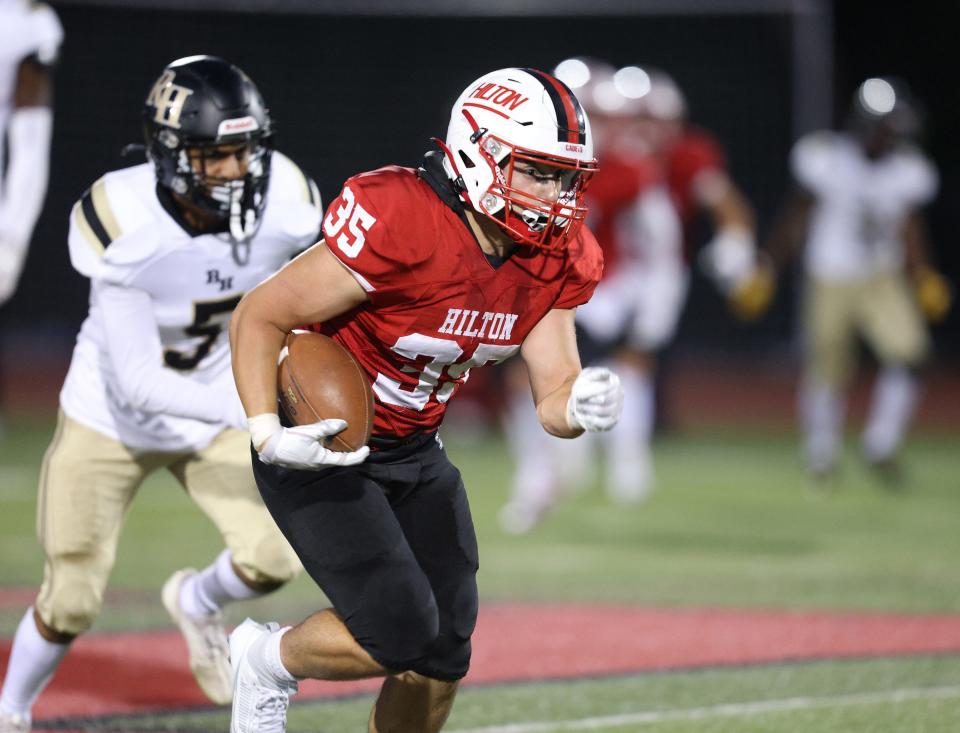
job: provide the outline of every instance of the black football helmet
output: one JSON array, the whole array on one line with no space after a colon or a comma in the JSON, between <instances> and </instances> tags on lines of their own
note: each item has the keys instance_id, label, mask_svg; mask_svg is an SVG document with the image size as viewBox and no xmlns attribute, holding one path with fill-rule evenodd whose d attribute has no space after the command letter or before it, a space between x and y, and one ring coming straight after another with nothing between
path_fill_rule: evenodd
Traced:
<instances>
[{"instance_id":1,"label":"black football helmet","mask_svg":"<svg viewBox=\"0 0 960 733\"><path fill-rule=\"evenodd\" d=\"M871 77L860 84L852 99L849 126L858 137L869 153L882 154L903 140L917 137L921 131L922 112L906 83L896 77Z\"/></svg>"},{"instance_id":2,"label":"black football helmet","mask_svg":"<svg viewBox=\"0 0 960 733\"><path fill-rule=\"evenodd\" d=\"M247 242L257 230L265 203L269 181L273 128L269 112L257 88L247 75L235 65L215 56L199 55L179 59L167 65L149 92L143 108L143 125L148 159L154 163L158 182L205 212L228 221L231 238L237 242ZM206 158L212 157L215 147L241 143L249 146L246 172L241 179L232 180L206 175ZM201 172L197 172L191 164L190 156L201 159Z\"/></svg>"}]
</instances>

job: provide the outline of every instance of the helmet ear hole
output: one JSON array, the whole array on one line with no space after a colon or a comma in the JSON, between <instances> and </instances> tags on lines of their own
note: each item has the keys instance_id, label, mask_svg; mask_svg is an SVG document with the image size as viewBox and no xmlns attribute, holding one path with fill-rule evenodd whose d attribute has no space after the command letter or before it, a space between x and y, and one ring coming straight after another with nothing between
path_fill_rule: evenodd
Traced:
<instances>
[{"instance_id":1,"label":"helmet ear hole","mask_svg":"<svg viewBox=\"0 0 960 733\"><path fill-rule=\"evenodd\" d=\"M458 152L462 162L463 162L465 168L474 168L476 164L475 164L471 158L469 158L463 150L459 150Z\"/></svg>"}]
</instances>

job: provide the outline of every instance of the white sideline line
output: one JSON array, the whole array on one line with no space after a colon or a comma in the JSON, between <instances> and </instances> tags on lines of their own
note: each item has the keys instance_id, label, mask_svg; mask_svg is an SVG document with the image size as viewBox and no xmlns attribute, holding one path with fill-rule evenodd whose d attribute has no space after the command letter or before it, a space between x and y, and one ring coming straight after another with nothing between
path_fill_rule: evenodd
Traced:
<instances>
[{"instance_id":1,"label":"white sideline line","mask_svg":"<svg viewBox=\"0 0 960 733\"><path fill-rule=\"evenodd\" d=\"M789 711L825 707L860 705L913 700L960 698L960 686L949 687L909 688L882 692L849 694L823 697L801 697L743 703L725 704L707 707L668 710L585 718L576 720L536 721L455 730L449 733L547 733L554 731L598 730L621 725L729 717L750 716L764 713Z\"/></svg>"}]
</instances>

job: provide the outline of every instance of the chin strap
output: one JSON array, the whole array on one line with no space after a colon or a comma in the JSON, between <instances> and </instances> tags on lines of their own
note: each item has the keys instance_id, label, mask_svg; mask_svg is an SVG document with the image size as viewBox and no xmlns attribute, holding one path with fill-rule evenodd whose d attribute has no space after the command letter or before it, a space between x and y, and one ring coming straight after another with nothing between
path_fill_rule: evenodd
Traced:
<instances>
[{"instance_id":1,"label":"chin strap","mask_svg":"<svg viewBox=\"0 0 960 733\"><path fill-rule=\"evenodd\" d=\"M231 236L237 240L247 240L251 238L257 229L257 219L255 211L252 207L244 207L238 197L230 203L229 225Z\"/></svg>"},{"instance_id":2,"label":"chin strap","mask_svg":"<svg viewBox=\"0 0 960 733\"><path fill-rule=\"evenodd\" d=\"M229 230L232 242L232 255L237 264L243 266L249 262L250 250L250 241L258 229L259 223L255 207L251 205L245 205L253 202L246 201L246 186L241 186L230 190ZM249 197L253 196L252 192Z\"/></svg>"},{"instance_id":3,"label":"chin strap","mask_svg":"<svg viewBox=\"0 0 960 733\"><path fill-rule=\"evenodd\" d=\"M452 152L442 139L434 137L430 139L440 148L444 155L446 163L448 162L454 177L453 184L456 191L462 200L469 205L470 201L466 194L466 184L457 166Z\"/></svg>"}]
</instances>

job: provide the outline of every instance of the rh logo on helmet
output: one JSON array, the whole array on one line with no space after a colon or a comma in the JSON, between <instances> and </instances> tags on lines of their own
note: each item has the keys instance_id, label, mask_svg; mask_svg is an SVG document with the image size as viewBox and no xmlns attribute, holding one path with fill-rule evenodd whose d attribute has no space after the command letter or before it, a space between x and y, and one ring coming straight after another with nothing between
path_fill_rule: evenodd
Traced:
<instances>
[{"instance_id":1,"label":"rh logo on helmet","mask_svg":"<svg viewBox=\"0 0 960 733\"><path fill-rule=\"evenodd\" d=\"M178 129L180 128L180 118L185 102L194 91L186 87L174 84L175 72L171 71L165 71L153 86L146 100L146 105L155 107L154 120L159 124Z\"/></svg>"}]
</instances>

